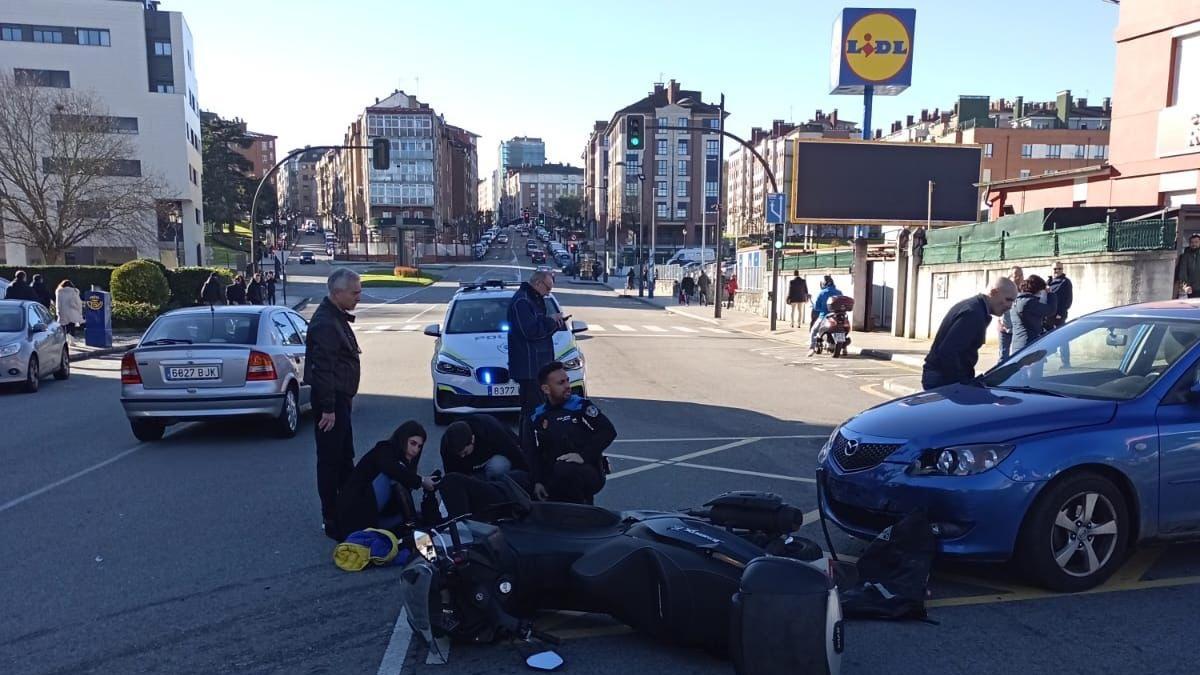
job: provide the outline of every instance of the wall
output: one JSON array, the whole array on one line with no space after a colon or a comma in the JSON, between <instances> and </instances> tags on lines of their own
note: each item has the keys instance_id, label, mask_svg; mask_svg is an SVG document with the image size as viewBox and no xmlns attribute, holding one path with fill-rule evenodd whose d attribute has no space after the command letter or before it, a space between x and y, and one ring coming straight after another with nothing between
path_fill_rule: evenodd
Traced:
<instances>
[{"instance_id":1,"label":"wall","mask_svg":"<svg viewBox=\"0 0 1200 675\"><path fill-rule=\"evenodd\" d=\"M1066 275L1073 282L1074 298L1070 316L1075 318L1104 308L1173 297L1176 251L1154 251L1135 253L1111 253L1061 257ZM921 266L918 275L916 338L932 338L947 311L954 303L986 290L994 277L1007 275L1012 266L1021 266L1026 276L1034 273L1048 280L1055 257L1013 260L990 263L967 263ZM989 330L988 341L998 341L994 324ZM935 285L944 289L943 297L935 297Z\"/></svg>"}]
</instances>

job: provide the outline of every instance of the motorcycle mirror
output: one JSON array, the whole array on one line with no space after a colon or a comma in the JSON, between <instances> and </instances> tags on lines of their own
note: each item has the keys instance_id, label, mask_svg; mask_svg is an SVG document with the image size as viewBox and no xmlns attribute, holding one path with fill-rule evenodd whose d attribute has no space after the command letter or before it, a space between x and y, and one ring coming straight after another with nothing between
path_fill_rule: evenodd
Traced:
<instances>
[{"instance_id":1,"label":"motorcycle mirror","mask_svg":"<svg viewBox=\"0 0 1200 675\"><path fill-rule=\"evenodd\" d=\"M550 650L534 653L526 658L526 663L529 668L541 671L552 671L556 670L563 665L564 660L557 652Z\"/></svg>"}]
</instances>

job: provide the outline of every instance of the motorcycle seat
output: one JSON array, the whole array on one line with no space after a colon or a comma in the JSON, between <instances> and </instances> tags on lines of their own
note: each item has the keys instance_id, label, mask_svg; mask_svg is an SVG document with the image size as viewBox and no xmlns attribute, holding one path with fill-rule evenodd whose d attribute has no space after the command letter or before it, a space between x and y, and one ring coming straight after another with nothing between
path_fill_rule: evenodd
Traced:
<instances>
[{"instance_id":1,"label":"motorcycle seat","mask_svg":"<svg viewBox=\"0 0 1200 675\"><path fill-rule=\"evenodd\" d=\"M597 506L558 502L533 502L524 522L557 529L576 530L608 529L620 525L621 517L618 513Z\"/></svg>"}]
</instances>

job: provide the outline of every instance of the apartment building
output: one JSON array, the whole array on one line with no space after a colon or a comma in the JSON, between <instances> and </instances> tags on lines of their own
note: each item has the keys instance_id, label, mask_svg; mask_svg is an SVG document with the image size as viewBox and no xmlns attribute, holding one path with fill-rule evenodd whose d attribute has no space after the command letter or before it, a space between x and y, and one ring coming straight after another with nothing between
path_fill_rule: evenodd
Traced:
<instances>
[{"instance_id":1,"label":"apartment building","mask_svg":"<svg viewBox=\"0 0 1200 675\"><path fill-rule=\"evenodd\" d=\"M506 178L506 194L511 196L513 207L518 215L527 208L532 214L545 213L557 213L556 202L560 197L569 196L584 197L584 170L570 165L548 163L538 166L528 166L510 169ZM558 213L561 216L574 216L579 214L568 214Z\"/></svg>"},{"instance_id":2,"label":"apartment building","mask_svg":"<svg viewBox=\"0 0 1200 675\"><path fill-rule=\"evenodd\" d=\"M236 144L233 149L247 159L253 165L249 175L253 178L260 180L277 163L275 143L278 137L270 135L247 130L245 135L250 141L250 145L246 147Z\"/></svg>"},{"instance_id":3,"label":"apartment building","mask_svg":"<svg viewBox=\"0 0 1200 675\"><path fill-rule=\"evenodd\" d=\"M498 165L492 176L493 183L492 190L497 199L495 210L500 213L503 220L511 220L520 214L520 210L514 207L515 196L506 190L509 170L528 166L535 167L545 164L545 144L541 138L522 136L500 142L498 150Z\"/></svg>"},{"instance_id":4,"label":"apartment building","mask_svg":"<svg viewBox=\"0 0 1200 675\"><path fill-rule=\"evenodd\" d=\"M609 157L608 138L606 134L608 121L600 120L595 122L581 157L584 163L584 179L585 183L584 202L585 216L591 221L600 225L598 229L599 238L605 240L609 239L608 216L606 192L607 188Z\"/></svg>"},{"instance_id":5,"label":"apartment building","mask_svg":"<svg viewBox=\"0 0 1200 675\"><path fill-rule=\"evenodd\" d=\"M317 214L317 166L326 151L313 148L290 158L275 174L279 208L287 218L315 218ZM294 153L298 150L291 150L288 154Z\"/></svg>"},{"instance_id":6,"label":"apartment building","mask_svg":"<svg viewBox=\"0 0 1200 675\"><path fill-rule=\"evenodd\" d=\"M161 183L162 199L144 215L145 238L135 243L97 235L66 252L66 262L73 264L117 264L139 257L157 259L169 266L202 264L205 260L202 203L201 129L192 32L180 12L161 10L159 2L144 0L7 0L0 9L0 68L20 85L64 88L95 95L107 111L112 133L130 134L134 155L119 162L120 176L153 176ZM37 264L45 261L41 252L16 242L5 236L1 247L7 264ZM13 222L1 222L0 234L18 226Z\"/></svg>"}]
</instances>

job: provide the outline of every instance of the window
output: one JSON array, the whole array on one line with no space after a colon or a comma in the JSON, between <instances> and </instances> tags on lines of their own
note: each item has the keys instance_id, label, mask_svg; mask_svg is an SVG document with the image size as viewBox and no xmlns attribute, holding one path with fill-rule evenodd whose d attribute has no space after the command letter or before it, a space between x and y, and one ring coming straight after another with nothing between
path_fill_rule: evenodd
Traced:
<instances>
[{"instance_id":1,"label":"window","mask_svg":"<svg viewBox=\"0 0 1200 675\"><path fill-rule=\"evenodd\" d=\"M1074 146L1074 157L1077 159L1081 159L1085 158L1086 150L1087 146L1081 144Z\"/></svg>"},{"instance_id":2,"label":"window","mask_svg":"<svg viewBox=\"0 0 1200 675\"><path fill-rule=\"evenodd\" d=\"M133 117L96 116L81 115L54 114L50 115L51 128L55 131L86 131L106 133L122 133L135 134L139 132L138 118Z\"/></svg>"},{"instance_id":3,"label":"window","mask_svg":"<svg viewBox=\"0 0 1200 675\"><path fill-rule=\"evenodd\" d=\"M712 129L720 129L720 124L718 118L711 118L706 121L708 127Z\"/></svg>"},{"instance_id":4,"label":"window","mask_svg":"<svg viewBox=\"0 0 1200 675\"><path fill-rule=\"evenodd\" d=\"M711 157L715 157L719 155L719 141L714 139L708 139L706 142L706 156Z\"/></svg>"},{"instance_id":5,"label":"window","mask_svg":"<svg viewBox=\"0 0 1200 675\"><path fill-rule=\"evenodd\" d=\"M1189 35L1175 38L1173 46L1174 64L1172 71L1172 81L1170 87L1170 105L1191 105L1200 104L1200 93L1194 83L1200 80L1200 32Z\"/></svg>"},{"instance_id":6,"label":"window","mask_svg":"<svg viewBox=\"0 0 1200 675\"><path fill-rule=\"evenodd\" d=\"M33 29L33 42L59 44L63 43L63 34L61 30L37 29Z\"/></svg>"},{"instance_id":7,"label":"window","mask_svg":"<svg viewBox=\"0 0 1200 675\"><path fill-rule=\"evenodd\" d=\"M193 93L189 91L189 104L193 111L198 112L198 108L197 103L195 97Z\"/></svg>"},{"instance_id":8,"label":"window","mask_svg":"<svg viewBox=\"0 0 1200 675\"><path fill-rule=\"evenodd\" d=\"M170 42L156 41L153 43L154 53L157 56L172 56L172 45Z\"/></svg>"},{"instance_id":9,"label":"window","mask_svg":"<svg viewBox=\"0 0 1200 675\"><path fill-rule=\"evenodd\" d=\"M685 159L681 159L677 161L677 175L681 177L685 177L689 175L689 166L688 168L689 161Z\"/></svg>"},{"instance_id":10,"label":"window","mask_svg":"<svg viewBox=\"0 0 1200 675\"><path fill-rule=\"evenodd\" d=\"M1051 158L1056 159L1061 158L1062 152L1062 146L1059 144L1051 144L1047 146L1047 158Z\"/></svg>"},{"instance_id":11,"label":"window","mask_svg":"<svg viewBox=\"0 0 1200 675\"><path fill-rule=\"evenodd\" d=\"M1032 172L1028 169L1021 169L1019 173L1019 177L1022 178L1026 178L1030 177L1031 173Z\"/></svg>"},{"instance_id":12,"label":"window","mask_svg":"<svg viewBox=\"0 0 1200 675\"><path fill-rule=\"evenodd\" d=\"M668 160L656 160L656 176L664 176L668 175Z\"/></svg>"},{"instance_id":13,"label":"window","mask_svg":"<svg viewBox=\"0 0 1200 675\"><path fill-rule=\"evenodd\" d=\"M669 126L669 121L667 117L657 117L657 127L661 128Z\"/></svg>"},{"instance_id":14,"label":"window","mask_svg":"<svg viewBox=\"0 0 1200 675\"><path fill-rule=\"evenodd\" d=\"M688 216L688 208L689 204L685 201L680 201L682 202L677 202L675 215L676 219L686 219Z\"/></svg>"},{"instance_id":15,"label":"window","mask_svg":"<svg viewBox=\"0 0 1200 675\"><path fill-rule=\"evenodd\" d=\"M194 185L198 185L198 175L196 170L193 166L189 165L189 179Z\"/></svg>"},{"instance_id":16,"label":"window","mask_svg":"<svg viewBox=\"0 0 1200 675\"><path fill-rule=\"evenodd\" d=\"M21 27L13 26L4 26L0 28L0 40L7 41L23 41L23 30Z\"/></svg>"},{"instance_id":17,"label":"window","mask_svg":"<svg viewBox=\"0 0 1200 675\"><path fill-rule=\"evenodd\" d=\"M680 155L685 156L689 154L689 139L685 138L678 138L677 141L677 154Z\"/></svg>"},{"instance_id":18,"label":"window","mask_svg":"<svg viewBox=\"0 0 1200 675\"><path fill-rule=\"evenodd\" d=\"M157 83L155 86L155 91L158 93L175 93L175 88L173 84L167 83Z\"/></svg>"},{"instance_id":19,"label":"window","mask_svg":"<svg viewBox=\"0 0 1200 675\"><path fill-rule=\"evenodd\" d=\"M279 345L302 345L303 343L295 327L288 319L284 312L275 312L271 317L273 333Z\"/></svg>"},{"instance_id":20,"label":"window","mask_svg":"<svg viewBox=\"0 0 1200 675\"><path fill-rule=\"evenodd\" d=\"M85 173L91 175L138 177L142 175L140 161L121 159L89 162L84 160L67 161L59 158L43 157L43 171L47 173L64 173L63 168L67 168L73 173Z\"/></svg>"},{"instance_id":21,"label":"window","mask_svg":"<svg viewBox=\"0 0 1200 675\"><path fill-rule=\"evenodd\" d=\"M679 117L677 123L678 127L684 127L689 126L689 119L686 117Z\"/></svg>"},{"instance_id":22,"label":"window","mask_svg":"<svg viewBox=\"0 0 1200 675\"><path fill-rule=\"evenodd\" d=\"M984 146L984 157L989 158L993 157L993 143L985 143Z\"/></svg>"},{"instance_id":23,"label":"window","mask_svg":"<svg viewBox=\"0 0 1200 675\"><path fill-rule=\"evenodd\" d=\"M665 138L657 138L656 141L656 155L668 155L668 140Z\"/></svg>"},{"instance_id":24,"label":"window","mask_svg":"<svg viewBox=\"0 0 1200 675\"><path fill-rule=\"evenodd\" d=\"M94 29L78 29L77 34L77 40L79 45L102 46L110 46L110 33L108 30Z\"/></svg>"},{"instance_id":25,"label":"window","mask_svg":"<svg viewBox=\"0 0 1200 675\"><path fill-rule=\"evenodd\" d=\"M306 339L308 324L304 318L297 314L288 311L286 314L293 324L300 338L300 344L304 344Z\"/></svg>"},{"instance_id":26,"label":"window","mask_svg":"<svg viewBox=\"0 0 1200 675\"><path fill-rule=\"evenodd\" d=\"M639 182L635 181L629 181L625 183L625 195L630 197L634 197L638 196L639 192Z\"/></svg>"},{"instance_id":27,"label":"window","mask_svg":"<svg viewBox=\"0 0 1200 675\"><path fill-rule=\"evenodd\" d=\"M991 182L992 169L988 168L982 169L982 182L987 183Z\"/></svg>"},{"instance_id":28,"label":"window","mask_svg":"<svg viewBox=\"0 0 1200 675\"><path fill-rule=\"evenodd\" d=\"M1108 155L1108 150L1107 146L1097 145L1092 147L1092 159L1106 159Z\"/></svg>"},{"instance_id":29,"label":"window","mask_svg":"<svg viewBox=\"0 0 1200 675\"><path fill-rule=\"evenodd\" d=\"M689 181L685 180L681 180L676 182L676 189L675 193L676 197L688 197Z\"/></svg>"},{"instance_id":30,"label":"window","mask_svg":"<svg viewBox=\"0 0 1200 675\"><path fill-rule=\"evenodd\" d=\"M1021 150L1021 158L1031 158L1033 153L1033 144L1023 144Z\"/></svg>"},{"instance_id":31,"label":"window","mask_svg":"<svg viewBox=\"0 0 1200 675\"><path fill-rule=\"evenodd\" d=\"M656 217L661 218L668 218L669 216L668 204L664 202L656 202L655 209L656 207Z\"/></svg>"},{"instance_id":32,"label":"window","mask_svg":"<svg viewBox=\"0 0 1200 675\"><path fill-rule=\"evenodd\" d=\"M706 197L715 197L719 196L719 182L709 182L705 184L705 193Z\"/></svg>"},{"instance_id":33,"label":"window","mask_svg":"<svg viewBox=\"0 0 1200 675\"><path fill-rule=\"evenodd\" d=\"M33 69L26 69L16 68L13 73L17 85L62 88L70 88L70 71Z\"/></svg>"},{"instance_id":34,"label":"window","mask_svg":"<svg viewBox=\"0 0 1200 675\"><path fill-rule=\"evenodd\" d=\"M192 53L190 49L186 51L186 62L189 70L195 69L193 68Z\"/></svg>"},{"instance_id":35,"label":"window","mask_svg":"<svg viewBox=\"0 0 1200 675\"><path fill-rule=\"evenodd\" d=\"M667 197L667 181L656 181L655 186L655 197Z\"/></svg>"}]
</instances>

